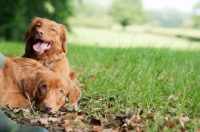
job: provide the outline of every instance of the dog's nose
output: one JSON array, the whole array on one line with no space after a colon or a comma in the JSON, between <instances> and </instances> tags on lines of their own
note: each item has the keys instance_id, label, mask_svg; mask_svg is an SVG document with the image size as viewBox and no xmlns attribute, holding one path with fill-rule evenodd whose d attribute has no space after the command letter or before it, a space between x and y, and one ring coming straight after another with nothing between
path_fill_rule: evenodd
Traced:
<instances>
[{"instance_id":1,"label":"dog's nose","mask_svg":"<svg viewBox=\"0 0 200 132\"><path fill-rule=\"evenodd\" d=\"M37 34L40 36L43 36L44 34L45 33L41 30L37 30Z\"/></svg>"},{"instance_id":2,"label":"dog's nose","mask_svg":"<svg viewBox=\"0 0 200 132\"><path fill-rule=\"evenodd\" d=\"M53 109L51 107L47 107L46 106L45 111L49 112Z\"/></svg>"},{"instance_id":3,"label":"dog's nose","mask_svg":"<svg viewBox=\"0 0 200 132\"><path fill-rule=\"evenodd\" d=\"M45 111L48 112L52 112L50 111L54 108L50 105L45 105Z\"/></svg>"}]
</instances>

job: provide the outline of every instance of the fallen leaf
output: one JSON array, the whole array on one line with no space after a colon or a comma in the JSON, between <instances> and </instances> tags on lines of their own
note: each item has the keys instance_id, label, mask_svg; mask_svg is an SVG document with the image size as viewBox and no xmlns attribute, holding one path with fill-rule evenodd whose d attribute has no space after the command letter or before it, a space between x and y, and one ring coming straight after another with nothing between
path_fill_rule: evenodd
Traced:
<instances>
[{"instance_id":1,"label":"fallen leaf","mask_svg":"<svg viewBox=\"0 0 200 132\"><path fill-rule=\"evenodd\" d=\"M150 113L148 114L147 115L147 119L154 119L154 114Z\"/></svg>"},{"instance_id":2,"label":"fallen leaf","mask_svg":"<svg viewBox=\"0 0 200 132\"><path fill-rule=\"evenodd\" d=\"M73 132L73 130L71 126L69 127L65 127L65 132Z\"/></svg>"},{"instance_id":3,"label":"fallen leaf","mask_svg":"<svg viewBox=\"0 0 200 132\"><path fill-rule=\"evenodd\" d=\"M111 114L110 112L108 113L107 118L109 122L107 122L107 125L110 125L111 124L114 125L115 127L119 127L115 120L116 118L115 115ZM110 123L109 123L110 122Z\"/></svg>"},{"instance_id":4,"label":"fallen leaf","mask_svg":"<svg viewBox=\"0 0 200 132\"><path fill-rule=\"evenodd\" d=\"M17 109L13 109L14 114L15 113L18 113L19 111L23 111L19 108Z\"/></svg>"},{"instance_id":5,"label":"fallen leaf","mask_svg":"<svg viewBox=\"0 0 200 132\"><path fill-rule=\"evenodd\" d=\"M62 126L67 127L71 125L70 121L68 120L63 120L62 125Z\"/></svg>"},{"instance_id":6,"label":"fallen leaf","mask_svg":"<svg viewBox=\"0 0 200 132\"><path fill-rule=\"evenodd\" d=\"M136 129L137 132L143 132L145 130L145 126L143 125L141 125L139 124Z\"/></svg>"},{"instance_id":7,"label":"fallen leaf","mask_svg":"<svg viewBox=\"0 0 200 132\"><path fill-rule=\"evenodd\" d=\"M176 125L172 122L170 121L168 123L167 121L167 126L168 128L172 128Z\"/></svg>"},{"instance_id":8,"label":"fallen leaf","mask_svg":"<svg viewBox=\"0 0 200 132\"><path fill-rule=\"evenodd\" d=\"M139 123L141 119L139 115L133 112L130 118L126 118L126 121L125 121L127 124L128 125L132 124L130 123L132 122Z\"/></svg>"},{"instance_id":9,"label":"fallen leaf","mask_svg":"<svg viewBox=\"0 0 200 132\"><path fill-rule=\"evenodd\" d=\"M48 125L49 123L48 122L48 118L41 118L40 117L39 122L44 125Z\"/></svg>"},{"instance_id":10,"label":"fallen leaf","mask_svg":"<svg viewBox=\"0 0 200 132\"><path fill-rule=\"evenodd\" d=\"M184 127L184 123L189 121L189 118L187 117L180 117L179 120L179 124L183 127Z\"/></svg>"},{"instance_id":11,"label":"fallen leaf","mask_svg":"<svg viewBox=\"0 0 200 132\"><path fill-rule=\"evenodd\" d=\"M102 132L116 132L111 128L109 129L103 129Z\"/></svg>"},{"instance_id":12,"label":"fallen leaf","mask_svg":"<svg viewBox=\"0 0 200 132\"><path fill-rule=\"evenodd\" d=\"M77 114L73 113L68 113L64 116L63 120L73 120L77 118Z\"/></svg>"},{"instance_id":13,"label":"fallen leaf","mask_svg":"<svg viewBox=\"0 0 200 132\"><path fill-rule=\"evenodd\" d=\"M180 117L180 121L181 120L184 122L188 122L189 121L189 117Z\"/></svg>"},{"instance_id":14,"label":"fallen leaf","mask_svg":"<svg viewBox=\"0 0 200 132\"><path fill-rule=\"evenodd\" d=\"M141 119L139 115L137 114L135 115L134 115L131 117L132 121L136 122L136 123L140 122Z\"/></svg>"},{"instance_id":15,"label":"fallen leaf","mask_svg":"<svg viewBox=\"0 0 200 132\"><path fill-rule=\"evenodd\" d=\"M48 121L55 122L57 122L59 119L58 118L50 117L49 116Z\"/></svg>"},{"instance_id":16,"label":"fallen leaf","mask_svg":"<svg viewBox=\"0 0 200 132\"><path fill-rule=\"evenodd\" d=\"M130 118L133 113L133 111L129 108L127 108L125 112L125 116L128 118Z\"/></svg>"},{"instance_id":17,"label":"fallen leaf","mask_svg":"<svg viewBox=\"0 0 200 132\"><path fill-rule=\"evenodd\" d=\"M200 128L198 128L196 132L200 132Z\"/></svg>"},{"instance_id":18,"label":"fallen leaf","mask_svg":"<svg viewBox=\"0 0 200 132\"><path fill-rule=\"evenodd\" d=\"M168 98L168 100L173 101L178 100L181 95L181 93L179 91L178 93L174 95L170 95Z\"/></svg>"},{"instance_id":19,"label":"fallen leaf","mask_svg":"<svg viewBox=\"0 0 200 132\"><path fill-rule=\"evenodd\" d=\"M31 119L30 122L32 124L39 122L38 121L38 119Z\"/></svg>"},{"instance_id":20,"label":"fallen leaf","mask_svg":"<svg viewBox=\"0 0 200 132\"><path fill-rule=\"evenodd\" d=\"M80 121L84 120L84 116L82 115L78 116L77 116L75 120L76 121Z\"/></svg>"},{"instance_id":21,"label":"fallen leaf","mask_svg":"<svg viewBox=\"0 0 200 132\"><path fill-rule=\"evenodd\" d=\"M103 129L103 127L101 126L93 126L92 131L95 132L101 132Z\"/></svg>"}]
</instances>

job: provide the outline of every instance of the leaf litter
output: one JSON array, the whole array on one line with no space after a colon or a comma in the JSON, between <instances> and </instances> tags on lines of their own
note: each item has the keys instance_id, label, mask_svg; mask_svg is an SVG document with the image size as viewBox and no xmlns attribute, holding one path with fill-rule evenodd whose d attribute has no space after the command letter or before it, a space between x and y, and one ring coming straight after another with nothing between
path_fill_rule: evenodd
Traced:
<instances>
[{"instance_id":1,"label":"leaf litter","mask_svg":"<svg viewBox=\"0 0 200 132\"><path fill-rule=\"evenodd\" d=\"M65 131L86 132L90 131L95 132L127 132L131 131L138 132L144 132L148 131L148 127L154 122L158 119L159 129L160 131L171 130L178 127L179 131L186 131L188 127L187 123L190 121L189 117L180 117L174 118L161 116L158 114L149 113L145 115L142 111L137 110L128 108L125 110L123 114L119 115L112 111L104 111L104 117L96 117L93 115L89 115L81 110L73 111L65 110L67 111L60 111L55 114L42 113L36 110L33 114L32 109L15 109L8 107L3 107L2 109L8 116L10 118L19 124L23 125L40 126L44 127L50 132L60 131L61 132ZM198 132L200 129L196 128Z\"/></svg>"}]
</instances>

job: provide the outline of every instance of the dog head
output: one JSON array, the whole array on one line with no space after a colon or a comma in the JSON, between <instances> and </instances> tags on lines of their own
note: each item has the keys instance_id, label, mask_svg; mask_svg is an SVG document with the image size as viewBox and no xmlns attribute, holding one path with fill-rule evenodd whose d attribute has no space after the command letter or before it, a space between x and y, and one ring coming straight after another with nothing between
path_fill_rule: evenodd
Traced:
<instances>
[{"instance_id":1,"label":"dog head","mask_svg":"<svg viewBox=\"0 0 200 132\"><path fill-rule=\"evenodd\" d=\"M70 79L55 73L49 71L41 74L39 72L36 79L27 78L23 80L23 87L25 94L25 96L31 100L32 100L36 101L37 107L38 105L39 110L44 111L50 113L54 113L60 109L61 107L62 106L67 103L65 98L69 98L69 101L73 103L77 103L81 96L79 88L77 87L76 86L73 81L70 80Z\"/></svg>"},{"instance_id":2,"label":"dog head","mask_svg":"<svg viewBox=\"0 0 200 132\"><path fill-rule=\"evenodd\" d=\"M46 53L52 53L57 52L59 53L66 52L66 47L67 35L65 26L61 24L59 24L53 21L43 18L35 17L30 25L23 38L23 41L26 42L27 46L25 47L27 48L36 54L39 55Z\"/></svg>"}]
</instances>

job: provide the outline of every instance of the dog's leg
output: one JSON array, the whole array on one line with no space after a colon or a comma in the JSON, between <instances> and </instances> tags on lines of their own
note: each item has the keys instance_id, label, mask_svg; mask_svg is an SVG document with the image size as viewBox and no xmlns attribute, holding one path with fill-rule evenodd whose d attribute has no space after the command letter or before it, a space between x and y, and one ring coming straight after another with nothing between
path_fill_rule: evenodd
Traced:
<instances>
[{"instance_id":1,"label":"dog's leg","mask_svg":"<svg viewBox=\"0 0 200 132\"><path fill-rule=\"evenodd\" d=\"M0 102L1 105L9 105L10 107L19 108L24 108L28 107L28 103L25 97L22 93L18 92L8 92ZM0 92L1 96L3 93L1 94Z\"/></svg>"}]
</instances>

